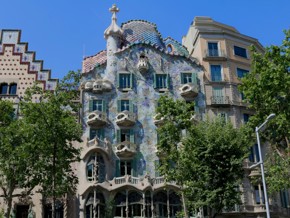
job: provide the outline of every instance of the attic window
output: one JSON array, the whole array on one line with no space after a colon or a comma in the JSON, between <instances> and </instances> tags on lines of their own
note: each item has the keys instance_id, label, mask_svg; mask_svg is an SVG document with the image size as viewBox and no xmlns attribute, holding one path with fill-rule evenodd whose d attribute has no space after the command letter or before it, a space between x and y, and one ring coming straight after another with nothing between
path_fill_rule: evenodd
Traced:
<instances>
[{"instance_id":1,"label":"attic window","mask_svg":"<svg viewBox=\"0 0 290 218\"><path fill-rule=\"evenodd\" d=\"M167 50L170 54L173 50L173 48L171 44L170 44L168 45L167 46Z\"/></svg>"}]
</instances>

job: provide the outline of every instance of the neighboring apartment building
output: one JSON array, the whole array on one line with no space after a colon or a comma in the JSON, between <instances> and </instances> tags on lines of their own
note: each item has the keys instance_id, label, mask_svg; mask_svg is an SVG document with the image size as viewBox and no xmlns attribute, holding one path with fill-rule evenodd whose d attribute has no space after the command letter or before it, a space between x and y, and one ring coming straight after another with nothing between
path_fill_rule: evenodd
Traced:
<instances>
[{"instance_id":1,"label":"neighboring apartment building","mask_svg":"<svg viewBox=\"0 0 290 218\"><path fill-rule=\"evenodd\" d=\"M56 88L57 80L50 77L50 70L43 69L43 62L35 59L35 52L28 51L28 43L21 42L21 30L0 30L0 99L9 100L13 102L17 115L19 111L18 104L24 94L26 89L34 84L34 82L39 82L39 85L45 90L53 90ZM33 193L33 195L26 198L18 199L17 198L13 199L13 212L15 217L27 217L29 207L32 206L36 218L45 215L48 217L48 208L43 204L42 197L39 193ZM0 200L0 208L5 208L5 203L1 197ZM37 103L37 98L34 99Z\"/></svg>"},{"instance_id":2,"label":"neighboring apartment building","mask_svg":"<svg viewBox=\"0 0 290 218\"><path fill-rule=\"evenodd\" d=\"M161 120L155 113L158 98L166 93L176 99L183 99L196 102L196 111L201 115L204 111L204 103L202 83L203 73L202 69L193 58L189 58L188 50L179 43L170 37L163 39L158 31L155 24L142 20L133 20L123 23L120 28L116 22L116 14L119 10L114 4L111 10L112 14L112 23L106 30L104 34L107 44L106 49L93 56L85 58L83 62L81 93L83 112L84 143L78 145L82 148L81 160L78 167L79 184L78 189L78 201L79 211L76 210L77 217L86 218L100 218L105 217L105 212L112 212L112 217L176 217L176 212L182 209L181 200L177 194L179 188L175 183L165 182L156 170L159 160L156 147L157 141L156 129Z\"/></svg>"},{"instance_id":3,"label":"neighboring apartment building","mask_svg":"<svg viewBox=\"0 0 290 218\"><path fill-rule=\"evenodd\" d=\"M251 63L251 57L250 46L253 45L259 53L264 51L264 49L257 39L239 33L235 28L215 21L208 17L196 17L189 28L187 35L183 37L182 43L188 50L191 56L197 59L204 68L204 85L206 104L206 113L209 117L222 116L227 120L232 122L235 127L239 127L243 123L247 122L250 115L254 113L247 107L247 103L243 102L243 94L238 91L238 86L242 77L250 71ZM240 188L242 192L242 205L234 207L228 215L230 217L234 216L241 217L260 217L265 216L265 207L264 203L262 182L251 183L251 178L262 176L256 168L250 171L249 166L259 161L257 147L256 145L251 148L251 153L249 157L245 162L245 177L243 183ZM270 199L271 217L290 217L289 205L289 193L286 191L282 191ZM265 148L263 146L262 151L265 156Z\"/></svg>"}]
</instances>

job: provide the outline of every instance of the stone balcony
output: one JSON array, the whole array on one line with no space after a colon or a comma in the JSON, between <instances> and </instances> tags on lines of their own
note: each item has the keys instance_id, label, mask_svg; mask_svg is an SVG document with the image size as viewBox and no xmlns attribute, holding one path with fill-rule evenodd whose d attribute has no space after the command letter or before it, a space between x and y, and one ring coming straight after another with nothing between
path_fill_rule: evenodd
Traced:
<instances>
[{"instance_id":1,"label":"stone balcony","mask_svg":"<svg viewBox=\"0 0 290 218\"><path fill-rule=\"evenodd\" d=\"M137 152L137 145L131 142L127 141L123 141L116 144L115 149L115 154L120 158L133 158L134 156Z\"/></svg>"},{"instance_id":2,"label":"stone balcony","mask_svg":"<svg viewBox=\"0 0 290 218\"><path fill-rule=\"evenodd\" d=\"M164 123L165 119L165 118L160 115L162 114L157 113L159 114L157 114L153 117L153 121L155 125L155 126L159 127L160 126Z\"/></svg>"},{"instance_id":3,"label":"stone balcony","mask_svg":"<svg viewBox=\"0 0 290 218\"><path fill-rule=\"evenodd\" d=\"M230 106L230 101L229 96L211 96L211 105L214 106Z\"/></svg>"},{"instance_id":4,"label":"stone balcony","mask_svg":"<svg viewBox=\"0 0 290 218\"><path fill-rule=\"evenodd\" d=\"M136 117L135 113L125 110L126 111L119 112L117 116L116 117L116 123L118 126L122 126L127 127L135 125L136 121Z\"/></svg>"},{"instance_id":5,"label":"stone balcony","mask_svg":"<svg viewBox=\"0 0 290 218\"><path fill-rule=\"evenodd\" d=\"M107 122L107 116L105 112L99 111L94 111L89 113L87 121L87 125L95 127L100 127L104 126Z\"/></svg>"},{"instance_id":6,"label":"stone balcony","mask_svg":"<svg viewBox=\"0 0 290 218\"><path fill-rule=\"evenodd\" d=\"M110 81L101 79L98 79L94 81L88 81L84 82L81 84L81 88L83 91L97 93L99 94L105 92L110 92L113 88L113 87Z\"/></svg>"},{"instance_id":7,"label":"stone balcony","mask_svg":"<svg viewBox=\"0 0 290 218\"><path fill-rule=\"evenodd\" d=\"M184 84L179 88L180 94L181 96L187 98L193 98L197 96L198 94L198 88L196 84L190 83L186 83L188 84Z\"/></svg>"}]
</instances>

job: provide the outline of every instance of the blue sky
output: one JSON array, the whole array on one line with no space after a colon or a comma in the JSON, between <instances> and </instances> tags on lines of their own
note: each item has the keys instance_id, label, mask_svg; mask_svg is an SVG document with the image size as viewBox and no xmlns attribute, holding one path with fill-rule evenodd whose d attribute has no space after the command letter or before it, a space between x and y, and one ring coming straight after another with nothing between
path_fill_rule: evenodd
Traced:
<instances>
[{"instance_id":1,"label":"blue sky","mask_svg":"<svg viewBox=\"0 0 290 218\"><path fill-rule=\"evenodd\" d=\"M104 30L109 26L111 15L108 10L114 2L120 9L118 15L118 25L129 20L138 19L146 20L156 24L163 38L170 36L181 42L182 36L186 34L191 23L195 16L209 16L217 21L234 27L241 33L258 39L262 45L267 46L273 44L280 45L284 37L283 29L289 29L290 25L290 0L174 0L56 0L5 0L1 0L0 25L0 29L22 29L22 41L29 42L29 50L36 51L36 59L40 60L44 60L44 68L52 70L52 77L57 78L61 78L70 70L74 70L81 69L81 64L84 53L87 56L92 55L105 48L106 43L103 36Z\"/></svg>"}]
</instances>

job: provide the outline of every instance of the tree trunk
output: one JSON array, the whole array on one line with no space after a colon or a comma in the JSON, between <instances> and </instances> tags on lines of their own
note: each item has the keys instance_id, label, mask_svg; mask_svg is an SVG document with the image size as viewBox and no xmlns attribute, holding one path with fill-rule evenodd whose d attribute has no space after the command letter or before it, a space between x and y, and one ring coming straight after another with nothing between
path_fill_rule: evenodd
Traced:
<instances>
[{"instance_id":1,"label":"tree trunk","mask_svg":"<svg viewBox=\"0 0 290 218\"><path fill-rule=\"evenodd\" d=\"M12 198L10 197L8 198L7 198L6 202L7 200L7 206L5 214L5 218L10 218L10 215L12 207Z\"/></svg>"},{"instance_id":2,"label":"tree trunk","mask_svg":"<svg viewBox=\"0 0 290 218\"><path fill-rule=\"evenodd\" d=\"M185 199L183 191L182 193L182 197L183 207L184 213L184 217L187 218L189 217L187 211L187 209L185 203Z\"/></svg>"},{"instance_id":3,"label":"tree trunk","mask_svg":"<svg viewBox=\"0 0 290 218\"><path fill-rule=\"evenodd\" d=\"M54 142L53 153L53 164L52 168L53 166L52 172L53 170L52 181L52 196L53 194L52 199L52 218L55 218L56 217L55 208L56 198L55 194L55 190L56 186L55 181L56 180L55 175L56 159L56 153L57 153L56 151L57 147L55 143Z\"/></svg>"}]
</instances>

